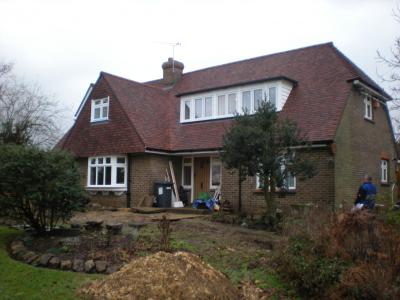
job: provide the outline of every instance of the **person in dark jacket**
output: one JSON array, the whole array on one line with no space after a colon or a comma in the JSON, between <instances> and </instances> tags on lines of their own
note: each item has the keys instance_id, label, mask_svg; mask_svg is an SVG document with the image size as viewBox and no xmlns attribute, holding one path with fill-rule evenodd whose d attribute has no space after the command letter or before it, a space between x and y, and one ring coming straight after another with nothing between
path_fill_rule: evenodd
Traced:
<instances>
[{"instance_id":1,"label":"person in dark jacket","mask_svg":"<svg viewBox=\"0 0 400 300\"><path fill-rule=\"evenodd\" d=\"M364 181L363 183L359 188L355 202L356 209L367 208L371 210L374 208L375 204L375 200L377 192L376 188L372 183L372 177L368 175L364 175Z\"/></svg>"}]
</instances>

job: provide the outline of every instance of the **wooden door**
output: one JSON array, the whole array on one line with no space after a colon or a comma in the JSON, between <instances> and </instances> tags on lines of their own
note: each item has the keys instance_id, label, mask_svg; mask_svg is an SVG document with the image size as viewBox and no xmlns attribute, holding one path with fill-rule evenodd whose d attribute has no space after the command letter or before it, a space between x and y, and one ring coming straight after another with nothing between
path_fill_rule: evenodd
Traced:
<instances>
[{"instance_id":1,"label":"wooden door","mask_svg":"<svg viewBox=\"0 0 400 300\"><path fill-rule=\"evenodd\" d=\"M198 199L199 193L202 192L209 192L210 172L210 158L208 157L195 157L194 160L194 199Z\"/></svg>"}]
</instances>

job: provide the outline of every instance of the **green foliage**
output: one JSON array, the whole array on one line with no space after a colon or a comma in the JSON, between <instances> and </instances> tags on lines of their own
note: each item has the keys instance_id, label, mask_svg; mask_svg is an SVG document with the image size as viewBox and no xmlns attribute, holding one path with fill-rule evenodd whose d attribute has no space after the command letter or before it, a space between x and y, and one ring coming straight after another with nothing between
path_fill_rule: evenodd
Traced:
<instances>
[{"instance_id":1,"label":"green foliage","mask_svg":"<svg viewBox=\"0 0 400 300\"><path fill-rule=\"evenodd\" d=\"M277 257L278 273L287 281L303 296L309 298L318 298L323 296L328 288L339 281L340 274L348 267L345 262L336 257L330 258L325 257L318 249L313 241L306 237L289 240L289 246Z\"/></svg>"},{"instance_id":2,"label":"green foliage","mask_svg":"<svg viewBox=\"0 0 400 300\"><path fill-rule=\"evenodd\" d=\"M293 147L306 145L305 140L295 123L287 119L279 118L274 106L267 101L263 101L262 105L254 115L245 114L237 116L234 124L224 136L221 157L228 169L239 169L239 176L242 180L247 176L253 176L258 174L264 190L264 195L267 205L267 215L272 216L275 214L275 206L272 195L278 187L280 192L285 192L287 179L291 175L297 176L303 179L314 176L315 172L314 165L300 155L296 155Z\"/></svg>"},{"instance_id":3,"label":"green foliage","mask_svg":"<svg viewBox=\"0 0 400 300\"><path fill-rule=\"evenodd\" d=\"M81 209L86 203L81 185L80 172L73 158L65 153L54 151L45 151L33 147L29 147L10 145L2 145L0 148L0 214L10 217L30 225L40 234L52 229L61 221L66 221L71 217L73 212Z\"/></svg>"},{"instance_id":4,"label":"green foliage","mask_svg":"<svg viewBox=\"0 0 400 300\"><path fill-rule=\"evenodd\" d=\"M24 300L63 299L77 299L75 292L76 288L88 281L92 279L102 278L102 275L91 275L80 273L68 272L34 267L11 259L6 251L6 243L17 235L19 231L0 226L0 292L0 299L9 300Z\"/></svg>"}]
</instances>

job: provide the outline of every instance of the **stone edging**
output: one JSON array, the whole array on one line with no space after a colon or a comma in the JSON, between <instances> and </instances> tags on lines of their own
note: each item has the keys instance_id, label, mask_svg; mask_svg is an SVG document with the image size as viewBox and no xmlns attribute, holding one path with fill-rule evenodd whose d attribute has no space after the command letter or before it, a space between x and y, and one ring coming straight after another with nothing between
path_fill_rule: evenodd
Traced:
<instances>
[{"instance_id":1,"label":"stone edging","mask_svg":"<svg viewBox=\"0 0 400 300\"><path fill-rule=\"evenodd\" d=\"M40 254L32 251L26 248L24 244L21 240L16 239L11 243L9 248L11 256L17 260L22 261L31 265L34 266L44 267L69 271L91 273L101 273L110 274L114 272L119 270L119 267L115 265L109 265L107 261L101 260L87 260L85 261L81 259L66 260L62 260L55 255L50 253Z\"/></svg>"}]
</instances>

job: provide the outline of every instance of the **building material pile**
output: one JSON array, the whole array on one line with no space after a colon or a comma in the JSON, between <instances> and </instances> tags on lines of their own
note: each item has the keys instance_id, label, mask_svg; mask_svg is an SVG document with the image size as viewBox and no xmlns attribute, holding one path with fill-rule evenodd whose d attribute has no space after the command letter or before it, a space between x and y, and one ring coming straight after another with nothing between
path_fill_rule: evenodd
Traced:
<instances>
[{"instance_id":1,"label":"building material pile","mask_svg":"<svg viewBox=\"0 0 400 300\"><path fill-rule=\"evenodd\" d=\"M105 279L98 280L88 283L78 290L78 295L84 299L184 299L239 299L239 291L232 285L227 277L204 262L196 255L184 252L171 253L159 252L158 253L132 261L117 272L112 274Z\"/></svg>"}]
</instances>

